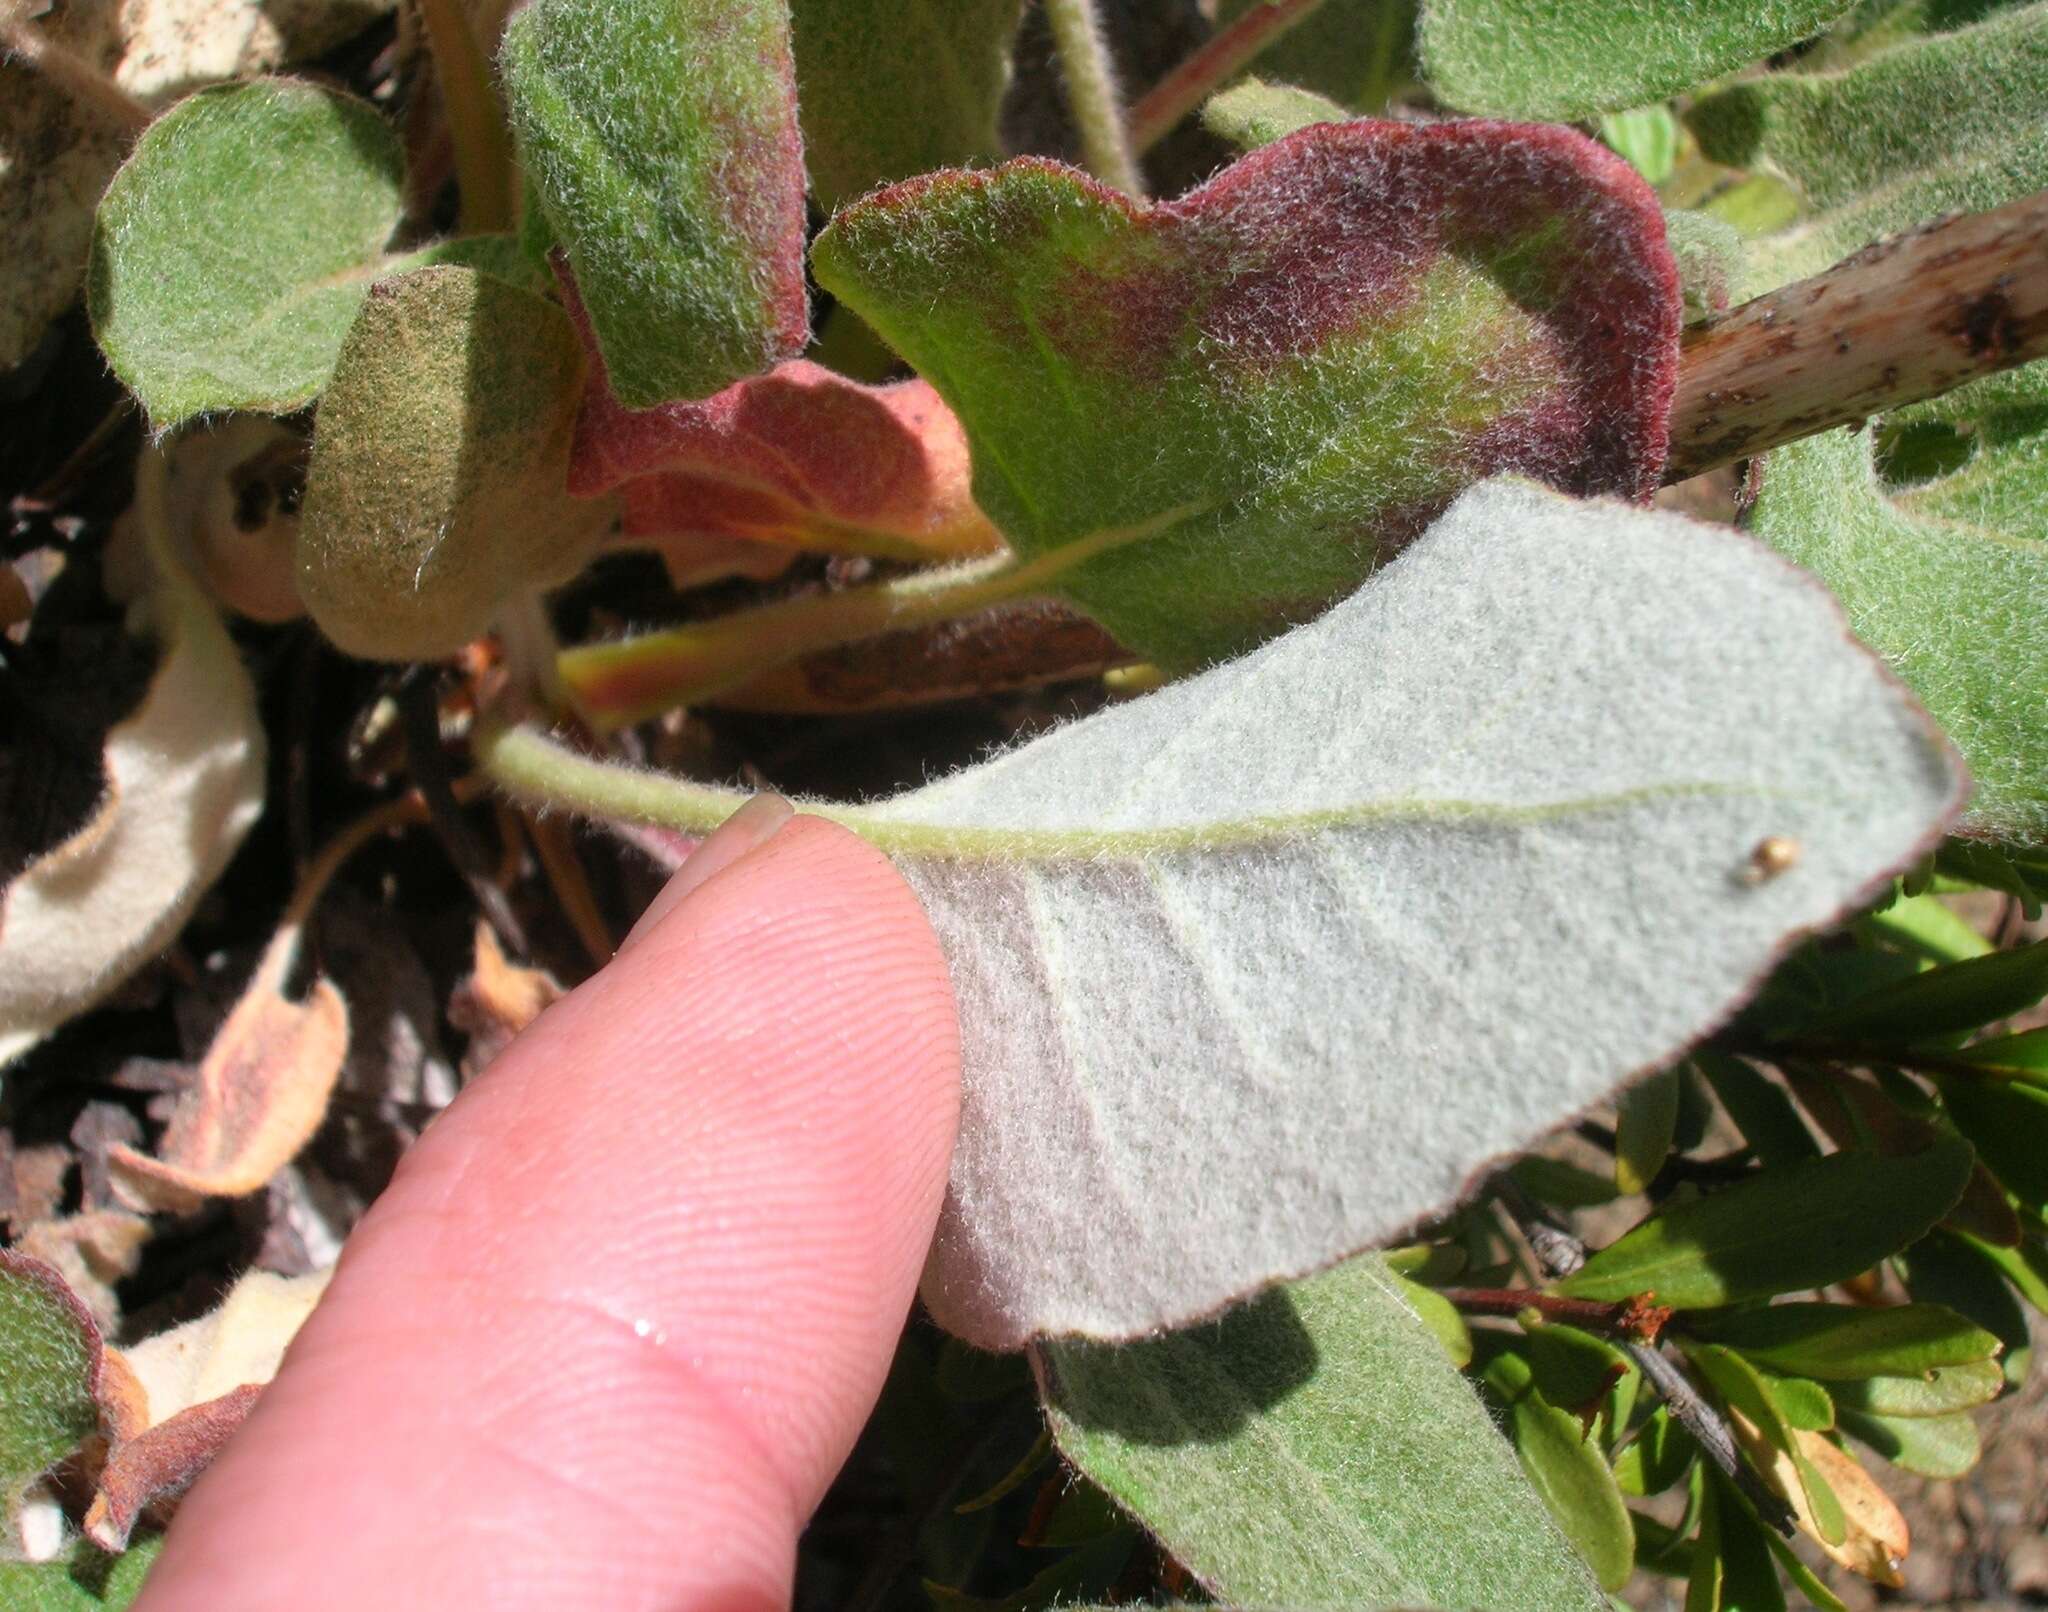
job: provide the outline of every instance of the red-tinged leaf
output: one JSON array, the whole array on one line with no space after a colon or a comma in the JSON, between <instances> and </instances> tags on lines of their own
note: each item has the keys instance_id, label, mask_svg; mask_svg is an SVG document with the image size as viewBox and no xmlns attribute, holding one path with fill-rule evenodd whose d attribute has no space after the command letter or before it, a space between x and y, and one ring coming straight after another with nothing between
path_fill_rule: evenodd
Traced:
<instances>
[{"instance_id":1,"label":"red-tinged leaf","mask_svg":"<svg viewBox=\"0 0 2048 1612\"><path fill-rule=\"evenodd\" d=\"M593 360L571 460L569 490L582 498L620 492L625 542L661 550L678 587L724 575L774 576L801 550L863 554L901 560L952 558L993 551L1002 541L972 500L965 434L932 387L920 379L876 386L856 382L806 360L792 360L699 401L628 410L615 395L572 283L564 273L564 293Z\"/></svg>"},{"instance_id":2,"label":"red-tinged leaf","mask_svg":"<svg viewBox=\"0 0 2048 1612\"><path fill-rule=\"evenodd\" d=\"M1677 360L1679 284L1653 193L1619 156L1564 128L1484 122L1363 122L1313 126L1254 152L1181 200L1148 207L1042 158L906 181L844 209L813 245L817 276L930 379L963 421L974 456L976 499L1032 571L1033 586L1078 603L1127 645L1176 670L1239 653L1345 594L1477 478L1511 468L1573 492L1649 496L1660 479Z\"/></svg>"},{"instance_id":3,"label":"red-tinged leaf","mask_svg":"<svg viewBox=\"0 0 2048 1612\"><path fill-rule=\"evenodd\" d=\"M245 1384L218 1398L184 1410L113 1448L101 1475L99 1489L84 1519L84 1531L100 1548L114 1553L125 1549L131 1531L147 1507L181 1496L212 1462L221 1447L241 1425L263 1390L260 1384Z\"/></svg>"},{"instance_id":4,"label":"red-tinged leaf","mask_svg":"<svg viewBox=\"0 0 2048 1612\"><path fill-rule=\"evenodd\" d=\"M347 1005L331 983L318 979L303 1002L289 1001L278 988L296 950L297 928L288 926L272 943L249 988L228 1015L201 1063L196 1081L181 1096L155 1158L121 1145L109 1150L109 1161L126 1196L140 1209L179 1211L208 1196L238 1196L258 1191L311 1137L323 1118L348 1049Z\"/></svg>"}]
</instances>

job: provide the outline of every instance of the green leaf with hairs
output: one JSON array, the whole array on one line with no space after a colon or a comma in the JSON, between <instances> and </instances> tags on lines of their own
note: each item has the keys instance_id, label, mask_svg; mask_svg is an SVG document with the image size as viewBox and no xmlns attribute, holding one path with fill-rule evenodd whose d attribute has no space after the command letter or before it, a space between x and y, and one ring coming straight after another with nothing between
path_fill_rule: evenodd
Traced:
<instances>
[{"instance_id":1,"label":"green leaf with hairs","mask_svg":"<svg viewBox=\"0 0 2048 1612\"><path fill-rule=\"evenodd\" d=\"M1752 1361L1776 1371L1826 1380L1851 1380L1877 1375L1908 1375L1991 1359L1999 1352L1999 1338L1937 1304L1911 1304L1872 1309L1836 1304L1801 1302L1741 1312L1700 1324L1704 1336L1738 1350Z\"/></svg>"},{"instance_id":2,"label":"green leaf with hairs","mask_svg":"<svg viewBox=\"0 0 2048 1612\"><path fill-rule=\"evenodd\" d=\"M1178 202L1146 207L1041 158L907 182L844 210L813 245L816 274L936 386L966 427L977 497L1038 587L1078 604L1123 642L1177 673L1222 660L1319 613L1427 524L1460 488L1492 470L1513 469L1568 490L1646 497L1656 484L1676 358L1678 287L1653 195L1619 157L1565 129L1365 121L1314 126L1256 151Z\"/></svg>"},{"instance_id":3,"label":"green leaf with hairs","mask_svg":"<svg viewBox=\"0 0 2048 1612\"><path fill-rule=\"evenodd\" d=\"M1634 1568L1634 1535L1627 1508L1599 1444L1578 1417L1548 1401L1536 1385L1530 1362L1509 1349L1496 1353L1484 1369L1483 1380L1505 1412L1506 1429L1526 1476L1559 1526L1605 1590L1616 1591L1626 1584Z\"/></svg>"},{"instance_id":4,"label":"green leaf with hairs","mask_svg":"<svg viewBox=\"0 0 2048 1612\"><path fill-rule=\"evenodd\" d=\"M1202 108L1201 120L1207 131L1242 151L1253 151L1314 124L1346 121L1353 115L1345 108L1316 92L1281 83L1270 83L1257 78L1247 78L1207 101Z\"/></svg>"},{"instance_id":5,"label":"green leaf with hairs","mask_svg":"<svg viewBox=\"0 0 2048 1612\"><path fill-rule=\"evenodd\" d=\"M403 158L397 137L374 108L351 97L296 80L275 79L206 89L181 101L147 128L99 205L89 270L88 304L96 336L116 374L138 395L158 429L200 414L235 409L288 413L310 403L326 384L338 349L401 217Z\"/></svg>"},{"instance_id":6,"label":"green leaf with hairs","mask_svg":"<svg viewBox=\"0 0 2048 1612\"><path fill-rule=\"evenodd\" d=\"M22 1493L33 1481L68 1456L100 1426L98 1387L103 1352L99 1328L57 1271L35 1258L0 1248L0 1524L11 1538Z\"/></svg>"},{"instance_id":7,"label":"green leaf with hairs","mask_svg":"<svg viewBox=\"0 0 2048 1612\"><path fill-rule=\"evenodd\" d=\"M1426 0L1419 29L1423 77L1447 104L1467 112L1561 120L1582 119L1654 102L1806 39L1851 7L1851 0L1613 0Z\"/></svg>"},{"instance_id":8,"label":"green leaf with hairs","mask_svg":"<svg viewBox=\"0 0 2048 1612\"><path fill-rule=\"evenodd\" d=\"M566 490L568 454L581 393L582 349L568 318L557 305L487 273L452 265L427 268L377 285L349 333L318 418L295 550L299 591L315 621L341 648L365 657L398 660L444 657L489 628L500 607L517 594L567 579L579 570L609 517L605 501L571 499Z\"/></svg>"},{"instance_id":9,"label":"green leaf with hairs","mask_svg":"<svg viewBox=\"0 0 2048 1612\"><path fill-rule=\"evenodd\" d=\"M805 191L786 0L535 0L508 25L500 62L520 150L575 275L616 393L631 408L705 396L800 352L809 334L802 260Z\"/></svg>"},{"instance_id":10,"label":"green leaf with hairs","mask_svg":"<svg viewBox=\"0 0 2048 1612\"><path fill-rule=\"evenodd\" d=\"M1518 1612L1591 1612L1605 1604L1474 1395L1376 1257L1367 1256L1233 1310L1214 1323L1120 1347L1060 1342L1040 1346L1041 1375L1055 1439L1068 1459L1137 1518L1206 1585L1231 1603L1319 1607L1515 1607Z\"/></svg>"},{"instance_id":11,"label":"green leaf with hairs","mask_svg":"<svg viewBox=\"0 0 2048 1612\"><path fill-rule=\"evenodd\" d=\"M1749 526L1824 580L1843 602L1857 635L1887 657L1965 752L1978 785L1967 826L1977 834L2019 843L2048 836L2048 703L2029 694L2048 684L2048 517L2048 364L2033 363L1889 416L1883 433L1830 433L1773 453ZM1790 175L1819 211L1791 229L1751 244L1745 288L1752 293L1819 270L1882 236L1954 211L1986 211L2048 185L2048 3L2005 10L1947 34L1912 36L1837 73L1768 74L1699 101L1690 116L1706 150L1725 160L1765 163ZM1949 467L1898 478L1876 453L1911 432L1946 440L1956 451ZM1983 340L1999 340L1995 307L1986 307Z\"/></svg>"},{"instance_id":12,"label":"green leaf with hairs","mask_svg":"<svg viewBox=\"0 0 2048 1612\"><path fill-rule=\"evenodd\" d=\"M1010 57L1023 0L793 0L791 11L805 159L816 201L829 212L880 184L943 168L969 166L1000 154L996 117L1010 76Z\"/></svg>"},{"instance_id":13,"label":"green leaf with hairs","mask_svg":"<svg viewBox=\"0 0 2048 1612\"><path fill-rule=\"evenodd\" d=\"M11 1612L119 1612L138 1598L148 1573L162 1547L163 1534L154 1534L138 1539L119 1555L104 1553L82 1537L54 1560L36 1563L0 1561L0 1606Z\"/></svg>"},{"instance_id":14,"label":"green leaf with hairs","mask_svg":"<svg viewBox=\"0 0 2048 1612\"><path fill-rule=\"evenodd\" d=\"M1832 1283L1863 1272L1927 1232L1961 1197L1975 1159L1968 1144L1948 1139L1906 1159L1853 1151L1777 1168L1705 1197L1674 1203L1598 1252L1558 1290L1572 1296L1615 1302L1646 1292L1677 1309L1704 1309ZM1785 1235L1789 1225L1799 1226L1798 1237Z\"/></svg>"}]
</instances>

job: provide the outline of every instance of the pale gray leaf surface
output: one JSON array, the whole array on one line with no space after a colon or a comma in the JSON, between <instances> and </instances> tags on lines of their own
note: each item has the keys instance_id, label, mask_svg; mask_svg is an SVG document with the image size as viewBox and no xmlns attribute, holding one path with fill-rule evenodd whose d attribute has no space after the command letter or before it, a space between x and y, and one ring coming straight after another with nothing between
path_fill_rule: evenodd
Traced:
<instances>
[{"instance_id":1,"label":"pale gray leaf surface","mask_svg":"<svg viewBox=\"0 0 2048 1612\"><path fill-rule=\"evenodd\" d=\"M1409 1308L1379 1257L1368 1256L1234 1310L1214 1324L1127 1346L1051 1343L1037 1354L1050 1423L1061 1452L1161 1539L1172 1555L1229 1605L1344 1609L1445 1607L1493 1612L1596 1612L1606 1601L1522 1473L1515 1455L1436 1338Z\"/></svg>"},{"instance_id":2,"label":"pale gray leaf surface","mask_svg":"<svg viewBox=\"0 0 2048 1612\"><path fill-rule=\"evenodd\" d=\"M951 962L964 1030L966 1087L960 1147L924 1294L941 1323L981 1346L1012 1347L1040 1333L1123 1338L1194 1320L1264 1283L1316 1269L1453 1201L1477 1172L1681 1049L1738 1005L1795 935L1828 922L1931 842L1966 790L1960 764L1906 692L1851 640L1829 595L1766 551L1724 529L1498 480L1471 491L1372 584L1325 616L1246 657L882 806L839 815L891 850L923 898ZM1749 857L1771 835L1801 847L1790 870L1759 881Z\"/></svg>"}]
</instances>

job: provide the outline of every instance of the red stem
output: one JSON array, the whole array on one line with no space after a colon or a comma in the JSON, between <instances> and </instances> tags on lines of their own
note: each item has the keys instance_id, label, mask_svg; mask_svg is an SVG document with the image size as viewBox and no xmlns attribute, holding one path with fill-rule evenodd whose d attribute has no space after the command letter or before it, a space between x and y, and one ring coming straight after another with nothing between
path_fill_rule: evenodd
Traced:
<instances>
[{"instance_id":1,"label":"red stem","mask_svg":"<svg viewBox=\"0 0 2048 1612\"><path fill-rule=\"evenodd\" d=\"M1640 1297L1618 1302L1601 1302L1563 1297L1534 1290L1447 1287L1435 1290L1461 1312L1512 1317L1533 1309L1551 1321L1573 1325L1589 1331L1653 1344L1674 1312Z\"/></svg>"},{"instance_id":2,"label":"red stem","mask_svg":"<svg viewBox=\"0 0 2048 1612\"><path fill-rule=\"evenodd\" d=\"M1231 78L1272 41L1304 19L1322 4L1322 0L1270 0L1253 6L1165 76L1131 107L1127 123L1133 148L1143 155L1203 100Z\"/></svg>"}]
</instances>

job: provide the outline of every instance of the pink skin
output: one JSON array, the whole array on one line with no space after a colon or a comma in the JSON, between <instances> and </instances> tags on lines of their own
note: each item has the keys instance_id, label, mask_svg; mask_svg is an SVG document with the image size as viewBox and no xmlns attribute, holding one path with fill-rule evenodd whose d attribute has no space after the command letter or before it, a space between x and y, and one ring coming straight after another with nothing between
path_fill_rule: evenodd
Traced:
<instances>
[{"instance_id":1,"label":"pink skin","mask_svg":"<svg viewBox=\"0 0 2048 1612\"><path fill-rule=\"evenodd\" d=\"M758 805L705 843L609 968L550 1010L430 1128L350 1241L331 1288L243 1429L186 1501L141 1599L140 1612L488 1606L498 1612L573 1606L738 1612L787 1606L797 1534L843 1460L878 1393L937 1218L958 1114L958 1042L945 964L915 899L883 857L832 824Z\"/></svg>"}]
</instances>

